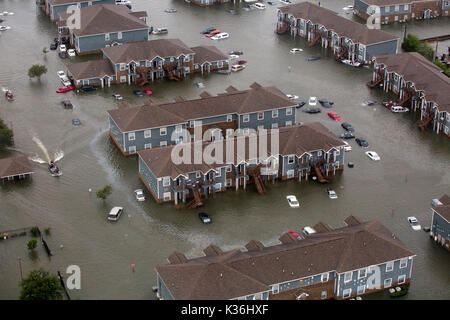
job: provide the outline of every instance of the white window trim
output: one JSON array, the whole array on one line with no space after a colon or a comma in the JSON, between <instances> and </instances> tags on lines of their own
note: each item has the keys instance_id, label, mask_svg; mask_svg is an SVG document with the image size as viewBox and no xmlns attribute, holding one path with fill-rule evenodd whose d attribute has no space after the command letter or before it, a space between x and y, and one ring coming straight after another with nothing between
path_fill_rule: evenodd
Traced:
<instances>
[{"instance_id":1,"label":"white window trim","mask_svg":"<svg viewBox=\"0 0 450 320\"><path fill-rule=\"evenodd\" d=\"M144 145L144 149L151 149L152 148L152 144L150 143L148 143Z\"/></svg>"},{"instance_id":2,"label":"white window trim","mask_svg":"<svg viewBox=\"0 0 450 320\"><path fill-rule=\"evenodd\" d=\"M135 133L134 132L130 132L128 135L128 140L130 141L134 141L135 139Z\"/></svg>"},{"instance_id":3,"label":"white window trim","mask_svg":"<svg viewBox=\"0 0 450 320\"><path fill-rule=\"evenodd\" d=\"M352 290L353 289L349 288L344 290L343 291L343 298L347 298L351 296ZM346 292L348 292L348 295L346 295Z\"/></svg>"},{"instance_id":4,"label":"white window trim","mask_svg":"<svg viewBox=\"0 0 450 320\"><path fill-rule=\"evenodd\" d=\"M272 123L272 127L271 125L272 129L274 129L278 128L278 123L276 122L277 123Z\"/></svg>"},{"instance_id":5,"label":"white window trim","mask_svg":"<svg viewBox=\"0 0 450 320\"><path fill-rule=\"evenodd\" d=\"M329 273L325 273L321 275L321 282L327 282L329 279ZM323 279L327 278L326 279L326 280Z\"/></svg>"},{"instance_id":6,"label":"white window trim","mask_svg":"<svg viewBox=\"0 0 450 320\"><path fill-rule=\"evenodd\" d=\"M201 178L201 172L196 172L196 178Z\"/></svg>"},{"instance_id":7,"label":"white window trim","mask_svg":"<svg viewBox=\"0 0 450 320\"><path fill-rule=\"evenodd\" d=\"M110 41L110 34L109 33L105 33L105 41Z\"/></svg>"},{"instance_id":8,"label":"white window trim","mask_svg":"<svg viewBox=\"0 0 450 320\"><path fill-rule=\"evenodd\" d=\"M293 114L292 107L288 108L286 110L286 115L292 115Z\"/></svg>"},{"instance_id":9,"label":"white window trim","mask_svg":"<svg viewBox=\"0 0 450 320\"><path fill-rule=\"evenodd\" d=\"M167 128L160 128L160 136L166 136L167 134Z\"/></svg>"},{"instance_id":10,"label":"white window trim","mask_svg":"<svg viewBox=\"0 0 450 320\"><path fill-rule=\"evenodd\" d=\"M387 263L386 264L385 272L389 272L393 271L394 267L394 262L392 261ZM391 263L392 265L392 267L388 269L388 268Z\"/></svg>"},{"instance_id":11,"label":"white window trim","mask_svg":"<svg viewBox=\"0 0 450 320\"><path fill-rule=\"evenodd\" d=\"M408 259L406 258L402 259L400 259L399 268L402 269L407 267L408 265ZM403 267L402 265L402 261L405 261L405 265Z\"/></svg>"},{"instance_id":12,"label":"white window trim","mask_svg":"<svg viewBox=\"0 0 450 320\"><path fill-rule=\"evenodd\" d=\"M352 281L353 272L352 271L344 273L344 283L347 283ZM350 279L346 280L346 275L349 274L350 274Z\"/></svg>"},{"instance_id":13,"label":"white window trim","mask_svg":"<svg viewBox=\"0 0 450 320\"><path fill-rule=\"evenodd\" d=\"M227 115L227 122L232 122L232 115Z\"/></svg>"},{"instance_id":14,"label":"white window trim","mask_svg":"<svg viewBox=\"0 0 450 320\"><path fill-rule=\"evenodd\" d=\"M292 126L292 121L288 120L290 121L286 121L285 126Z\"/></svg>"},{"instance_id":15,"label":"white window trim","mask_svg":"<svg viewBox=\"0 0 450 320\"><path fill-rule=\"evenodd\" d=\"M168 201L172 199L172 197L171 192L165 192L163 195L163 197L164 201Z\"/></svg>"},{"instance_id":16,"label":"white window trim","mask_svg":"<svg viewBox=\"0 0 450 320\"><path fill-rule=\"evenodd\" d=\"M365 293L366 285L361 285L357 287L357 295L361 295ZM363 288L362 292L359 292L359 288L361 287Z\"/></svg>"},{"instance_id":17,"label":"white window trim","mask_svg":"<svg viewBox=\"0 0 450 320\"><path fill-rule=\"evenodd\" d=\"M131 154L135 154L136 152L136 146L130 146L129 149L129 153Z\"/></svg>"},{"instance_id":18,"label":"white window trim","mask_svg":"<svg viewBox=\"0 0 450 320\"><path fill-rule=\"evenodd\" d=\"M250 115L248 114L244 114L243 117L243 122L249 122L250 119Z\"/></svg>"},{"instance_id":19,"label":"white window trim","mask_svg":"<svg viewBox=\"0 0 450 320\"><path fill-rule=\"evenodd\" d=\"M288 158L288 164L292 164L295 163L295 156L293 155L289 155ZM292 158L292 162L291 160Z\"/></svg>"},{"instance_id":20,"label":"white window trim","mask_svg":"<svg viewBox=\"0 0 450 320\"><path fill-rule=\"evenodd\" d=\"M406 275L402 275L398 276L398 284L404 284L406 281ZM403 279L402 283L401 281L400 283L400 279Z\"/></svg>"},{"instance_id":21,"label":"white window trim","mask_svg":"<svg viewBox=\"0 0 450 320\"><path fill-rule=\"evenodd\" d=\"M257 119L260 120L264 120L264 112L258 112ZM261 118L260 116L261 114Z\"/></svg>"},{"instance_id":22,"label":"white window trim","mask_svg":"<svg viewBox=\"0 0 450 320\"><path fill-rule=\"evenodd\" d=\"M392 278L388 278L384 280L383 284L384 288L388 288L392 286ZM386 286L386 283L389 279L389 286Z\"/></svg>"},{"instance_id":23,"label":"white window trim","mask_svg":"<svg viewBox=\"0 0 450 320\"><path fill-rule=\"evenodd\" d=\"M122 39L122 32L118 32L118 39Z\"/></svg>"},{"instance_id":24,"label":"white window trim","mask_svg":"<svg viewBox=\"0 0 450 320\"><path fill-rule=\"evenodd\" d=\"M278 118L278 109L274 110L272 110L272 118Z\"/></svg>"},{"instance_id":25,"label":"white window trim","mask_svg":"<svg viewBox=\"0 0 450 320\"><path fill-rule=\"evenodd\" d=\"M162 177L163 183L163 187L171 186L170 185L170 177L164 177L163 179Z\"/></svg>"},{"instance_id":26,"label":"white window trim","mask_svg":"<svg viewBox=\"0 0 450 320\"><path fill-rule=\"evenodd\" d=\"M160 147L164 147L168 145L167 142L168 141L160 141Z\"/></svg>"},{"instance_id":27,"label":"white window trim","mask_svg":"<svg viewBox=\"0 0 450 320\"><path fill-rule=\"evenodd\" d=\"M144 138L151 138L151 130L145 130L144 133Z\"/></svg>"},{"instance_id":28,"label":"white window trim","mask_svg":"<svg viewBox=\"0 0 450 320\"><path fill-rule=\"evenodd\" d=\"M364 278L367 277L367 269L365 268L358 270L358 279ZM361 275L361 271L364 271L364 276Z\"/></svg>"}]
</instances>

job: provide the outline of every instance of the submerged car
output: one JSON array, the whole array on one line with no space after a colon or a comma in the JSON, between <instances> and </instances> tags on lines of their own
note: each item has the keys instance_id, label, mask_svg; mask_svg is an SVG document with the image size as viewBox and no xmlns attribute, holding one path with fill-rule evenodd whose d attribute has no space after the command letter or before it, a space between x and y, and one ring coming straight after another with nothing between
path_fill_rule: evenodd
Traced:
<instances>
[{"instance_id":1,"label":"submerged car","mask_svg":"<svg viewBox=\"0 0 450 320\"><path fill-rule=\"evenodd\" d=\"M343 122L341 125L345 130L350 132L354 132L355 130L352 125L346 122Z\"/></svg>"},{"instance_id":2,"label":"submerged car","mask_svg":"<svg viewBox=\"0 0 450 320\"><path fill-rule=\"evenodd\" d=\"M291 195L289 195L285 198L287 199L289 204L291 208L298 208L300 205L296 197L297 196Z\"/></svg>"},{"instance_id":3,"label":"submerged car","mask_svg":"<svg viewBox=\"0 0 450 320\"><path fill-rule=\"evenodd\" d=\"M208 214L204 213L205 212L200 212L198 215L200 220L201 220L203 224L210 224L212 222L211 219Z\"/></svg>"},{"instance_id":4,"label":"submerged car","mask_svg":"<svg viewBox=\"0 0 450 320\"><path fill-rule=\"evenodd\" d=\"M136 200L140 202L145 201L145 197L142 189L138 189L134 191L135 196Z\"/></svg>"},{"instance_id":5,"label":"submerged car","mask_svg":"<svg viewBox=\"0 0 450 320\"><path fill-rule=\"evenodd\" d=\"M341 121L342 119L341 117L337 112L331 111L332 112L328 112L328 116L332 119L336 121Z\"/></svg>"},{"instance_id":6,"label":"submerged car","mask_svg":"<svg viewBox=\"0 0 450 320\"><path fill-rule=\"evenodd\" d=\"M116 207L112 208L108 215L108 218L106 218L110 221L115 221L119 220L120 217L123 212L123 208L121 207Z\"/></svg>"},{"instance_id":7,"label":"submerged car","mask_svg":"<svg viewBox=\"0 0 450 320\"><path fill-rule=\"evenodd\" d=\"M407 218L408 221L412 228L412 229L416 231L421 230L421 226L419 222L416 218L417 217L411 216Z\"/></svg>"},{"instance_id":8,"label":"submerged car","mask_svg":"<svg viewBox=\"0 0 450 320\"><path fill-rule=\"evenodd\" d=\"M230 55L239 55L237 56L243 55L243 51L239 50L232 50L234 51L230 51L229 54Z\"/></svg>"},{"instance_id":9,"label":"submerged car","mask_svg":"<svg viewBox=\"0 0 450 320\"><path fill-rule=\"evenodd\" d=\"M364 148L367 148L369 145L367 141L365 139L361 138L356 138L355 140L358 144L360 146Z\"/></svg>"},{"instance_id":10,"label":"submerged car","mask_svg":"<svg viewBox=\"0 0 450 320\"><path fill-rule=\"evenodd\" d=\"M144 96L143 92L139 90L134 90L133 93L137 96L141 97Z\"/></svg>"},{"instance_id":11,"label":"submerged car","mask_svg":"<svg viewBox=\"0 0 450 320\"><path fill-rule=\"evenodd\" d=\"M290 94L286 94L286 95L289 99L294 100L299 99L299 96Z\"/></svg>"},{"instance_id":12,"label":"submerged car","mask_svg":"<svg viewBox=\"0 0 450 320\"><path fill-rule=\"evenodd\" d=\"M222 33L220 33L215 35L211 37L209 38L213 40L218 40L225 39L229 38L229 34L224 32Z\"/></svg>"},{"instance_id":13,"label":"submerged car","mask_svg":"<svg viewBox=\"0 0 450 320\"><path fill-rule=\"evenodd\" d=\"M144 89L143 91L146 96L150 96L153 95L153 91L149 89Z\"/></svg>"},{"instance_id":14,"label":"submerged car","mask_svg":"<svg viewBox=\"0 0 450 320\"><path fill-rule=\"evenodd\" d=\"M300 48L293 48L289 51L292 53L302 52L304 50Z\"/></svg>"},{"instance_id":15,"label":"submerged car","mask_svg":"<svg viewBox=\"0 0 450 320\"><path fill-rule=\"evenodd\" d=\"M308 102L310 106L316 106L317 104L317 98L315 97L310 97L309 100L309 102Z\"/></svg>"},{"instance_id":16,"label":"submerged car","mask_svg":"<svg viewBox=\"0 0 450 320\"><path fill-rule=\"evenodd\" d=\"M208 28L202 31L201 34L208 34L213 31L218 29L214 28L216 27L211 27L209 28Z\"/></svg>"},{"instance_id":17,"label":"submerged car","mask_svg":"<svg viewBox=\"0 0 450 320\"><path fill-rule=\"evenodd\" d=\"M88 85L84 85L79 89L85 92L94 91L98 89L94 86Z\"/></svg>"},{"instance_id":18,"label":"submerged car","mask_svg":"<svg viewBox=\"0 0 450 320\"><path fill-rule=\"evenodd\" d=\"M344 151L348 152L352 150L352 149L351 145L347 142L345 141L341 141L345 144L344 149Z\"/></svg>"},{"instance_id":19,"label":"submerged car","mask_svg":"<svg viewBox=\"0 0 450 320\"><path fill-rule=\"evenodd\" d=\"M72 86L64 86L59 88L55 91L58 93L63 93L74 90L74 87Z\"/></svg>"},{"instance_id":20,"label":"submerged car","mask_svg":"<svg viewBox=\"0 0 450 320\"><path fill-rule=\"evenodd\" d=\"M354 139L355 137L353 133L349 132L346 132L341 134L340 133L339 138L344 139Z\"/></svg>"},{"instance_id":21,"label":"submerged car","mask_svg":"<svg viewBox=\"0 0 450 320\"><path fill-rule=\"evenodd\" d=\"M321 112L320 108L316 107L309 107L305 109L304 108L303 112L314 114L315 113L319 113Z\"/></svg>"},{"instance_id":22,"label":"submerged car","mask_svg":"<svg viewBox=\"0 0 450 320\"><path fill-rule=\"evenodd\" d=\"M337 199L338 197L335 191L331 189L327 188L326 191L328 195L329 198L332 199Z\"/></svg>"},{"instance_id":23,"label":"submerged car","mask_svg":"<svg viewBox=\"0 0 450 320\"><path fill-rule=\"evenodd\" d=\"M74 49L71 49L67 50L68 55L71 57L75 57L76 55L76 53Z\"/></svg>"},{"instance_id":24,"label":"submerged car","mask_svg":"<svg viewBox=\"0 0 450 320\"><path fill-rule=\"evenodd\" d=\"M375 161L379 161L380 159L379 155L376 152L372 151L368 151L364 153L371 159Z\"/></svg>"},{"instance_id":25,"label":"submerged car","mask_svg":"<svg viewBox=\"0 0 450 320\"><path fill-rule=\"evenodd\" d=\"M334 103L332 102L330 102L326 100L318 100L319 102L322 106L322 107L327 108L332 108L332 107Z\"/></svg>"},{"instance_id":26,"label":"submerged car","mask_svg":"<svg viewBox=\"0 0 450 320\"><path fill-rule=\"evenodd\" d=\"M306 103L305 101L300 101L298 102L297 103L297 107L299 108L303 107Z\"/></svg>"},{"instance_id":27,"label":"submerged car","mask_svg":"<svg viewBox=\"0 0 450 320\"><path fill-rule=\"evenodd\" d=\"M112 96L117 100L123 100L123 97L119 94L113 94Z\"/></svg>"}]
</instances>

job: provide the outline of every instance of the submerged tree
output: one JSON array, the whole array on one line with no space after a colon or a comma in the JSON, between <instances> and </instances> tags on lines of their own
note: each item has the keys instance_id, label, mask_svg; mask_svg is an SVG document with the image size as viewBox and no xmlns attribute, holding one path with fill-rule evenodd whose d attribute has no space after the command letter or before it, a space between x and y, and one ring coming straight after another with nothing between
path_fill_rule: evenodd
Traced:
<instances>
[{"instance_id":1,"label":"submerged tree","mask_svg":"<svg viewBox=\"0 0 450 320\"><path fill-rule=\"evenodd\" d=\"M112 193L112 187L111 185L107 185L100 189L96 192L97 199L98 198L104 200Z\"/></svg>"},{"instance_id":2,"label":"submerged tree","mask_svg":"<svg viewBox=\"0 0 450 320\"><path fill-rule=\"evenodd\" d=\"M14 144L13 135L13 130L12 130L6 126L2 119L0 119L0 150L5 148L6 147L10 147Z\"/></svg>"},{"instance_id":3,"label":"submerged tree","mask_svg":"<svg viewBox=\"0 0 450 320\"><path fill-rule=\"evenodd\" d=\"M44 74L47 73L47 69L45 65L41 65L37 64L30 67L30 69L28 71L28 76L31 78L37 77L40 81L40 77Z\"/></svg>"},{"instance_id":4,"label":"submerged tree","mask_svg":"<svg viewBox=\"0 0 450 320\"><path fill-rule=\"evenodd\" d=\"M37 240L35 239L30 239L27 245L28 249L30 250L34 250L37 246Z\"/></svg>"},{"instance_id":5,"label":"submerged tree","mask_svg":"<svg viewBox=\"0 0 450 320\"><path fill-rule=\"evenodd\" d=\"M63 289L57 276L51 274L43 269L34 270L29 273L27 277L23 279L20 283L21 290L20 297L21 300L55 300L62 299L62 293Z\"/></svg>"},{"instance_id":6,"label":"submerged tree","mask_svg":"<svg viewBox=\"0 0 450 320\"><path fill-rule=\"evenodd\" d=\"M47 47L44 47L42 51L44 54L48 53L48 51Z\"/></svg>"}]
</instances>

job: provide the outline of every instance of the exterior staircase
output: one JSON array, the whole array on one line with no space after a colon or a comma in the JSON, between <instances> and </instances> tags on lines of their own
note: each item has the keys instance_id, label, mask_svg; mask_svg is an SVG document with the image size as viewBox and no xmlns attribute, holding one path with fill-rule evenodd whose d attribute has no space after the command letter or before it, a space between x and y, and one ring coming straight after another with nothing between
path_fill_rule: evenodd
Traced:
<instances>
[{"instance_id":1,"label":"exterior staircase","mask_svg":"<svg viewBox=\"0 0 450 320\"><path fill-rule=\"evenodd\" d=\"M377 86L383 81L383 77L377 77L376 81L372 80L368 82L367 81L367 85L369 88L373 88Z\"/></svg>"},{"instance_id":2,"label":"exterior staircase","mask_svg":"<svg viewBox=\"0 0 450 320\"><path fill-rule=\"evenodd\" d=\"M282 34L286 33L289 29L289 24L287 23L285 23L281 25L279 23L277 26L276 33L278 34Z\"/></svg>"},{"instance_id":3,"label":"exterior staircase","mask_svg":"<svg viewBox=\"0 0 450 320\"><path fill-rule=\"evenodd\" d=\"M265 194L266 192L266 190L264 182L260 173L261 169L261 165L260 167L259 165L254 167L248 168L248 173L253 179L256 187L259 194Z\"/></svg>"},{"instance_id":4,"label":"exterior staircase","mask_svg":"<svg viewBox=\"0 0 450 320\"><path fill-rule=\"evenodd\" d=\"M423 132L426 129L433 119L435 117L431 113L423 119L418 121L417 124L417 125Z\"/></svg>"},{"instance_id":5,"label":"exterior staircase","mask_svg":"<svg viewBox=\"0 0 450 320\"><path fill-rule=\"evenodd\" d=\"M182 75L181 77L177 75L177 67L179 65L175 62L167 64L165 64L163 65L163 69L165 72L168 79L169 80L178 81L182 81Z\"/></svg>"},{"instance_id":6,"label":"exterior staircase","mask_svg":"<svg viewBox=\"0 0 450 320\"><path fill-rule=\"evenodd\" d=\"M315 32L314 35L314 37L312 41L308 42L307 46L310 47L312 47L317 44L320 39L321 39L321 35L320 32Z\"/></svg>"},{"instance_id":7,"label":"exterior staircase","mask_svg":"<svg viewBox=\"0 0 450 320\"><path fill-rule=\"evenodd\" d=\"M149 83L148 76L148 75L147 71L142 69L138 69L137 72L140 76L136 83L137 86L143 86Z\"/></svg>"},{"instance_id":8,"label":"exterior staircase","mask_svg":"<svg viewBox=\"0 0 450 320\"><path fill-rule=\"evenodd\" d=\"M311 165L313 168L320 183L329 183L331 179L327 176L321 166L322 166L324 162L323 158L322 160L316 163L314 163Z\"/></svg>"},{"instance_id":9,"label":"exterior staircase","mask_svg":"<svg viewBox=\"0 0 450 320\"><path fill-rule=\"evenodd\" d=\"M186 207L189 209L195 209L195 208L203 206L203 204L199 190L199 186L197 185L194 186L189 186L193 194L194 197L195 198L188 203L187 203Z\"/></svg>"}]
</instances>

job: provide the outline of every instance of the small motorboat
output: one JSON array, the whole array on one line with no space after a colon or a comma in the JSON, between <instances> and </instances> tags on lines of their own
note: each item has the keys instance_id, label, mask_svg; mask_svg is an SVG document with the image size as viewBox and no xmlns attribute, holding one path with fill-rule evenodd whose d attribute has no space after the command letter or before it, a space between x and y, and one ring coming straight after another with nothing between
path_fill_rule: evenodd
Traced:
<instances>
[{"instance_id":1,"label":"small motorboat","mask_svg":"<svg viewBox=\"0 0 450 320\"><path fill-rule=\"evenodd\" d=\"M62 172L56 164L52 161L49 164L49 170L52 176L54 177L58 177L62 175Z\"/></svg>"},{"instance_id":2,"label":"small motorboat","mask_svg":"<svg viewBox=\"0 0 450 320\"><path fill-rule=\"evenodd\" d=\"M5 94L5 98L9 101L14 101L14 97L13 93L9 90L7 90Z\"/></svg>"}]
</instances>

